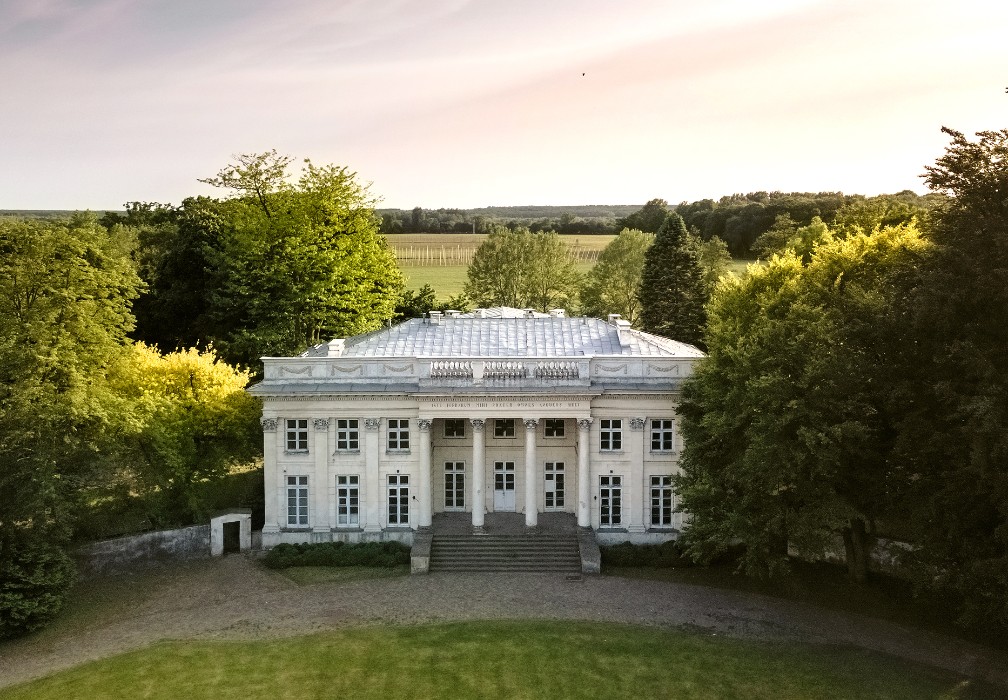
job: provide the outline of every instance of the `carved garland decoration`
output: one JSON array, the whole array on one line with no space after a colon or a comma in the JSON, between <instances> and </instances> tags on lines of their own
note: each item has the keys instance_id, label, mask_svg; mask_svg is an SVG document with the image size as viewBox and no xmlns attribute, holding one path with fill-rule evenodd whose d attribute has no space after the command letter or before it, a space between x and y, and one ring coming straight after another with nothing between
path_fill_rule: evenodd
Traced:
<instances>
[{"instance_id":1,"label":"carved garland decoration","mask_svg":"<svg viewBox=\"0 0 1008 700\"><path fill-rule=\"evenodd\" d=\"M277 430L278 424L278 418L262 418L260 422L264 432L273 432Z\"/></svg>"}]
</instances>

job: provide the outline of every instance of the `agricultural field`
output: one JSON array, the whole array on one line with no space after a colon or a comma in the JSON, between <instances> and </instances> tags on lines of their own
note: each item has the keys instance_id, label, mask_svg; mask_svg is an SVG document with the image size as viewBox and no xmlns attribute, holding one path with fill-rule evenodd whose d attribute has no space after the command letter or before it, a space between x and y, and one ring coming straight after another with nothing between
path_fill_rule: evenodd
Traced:
<instances>
[{"instance_id":1,"label":"agricultural field","mask_svg":"<svg viewBox=\"0 0 1008 700\"><path fill-rule=\"evenodd\" d=\"M445 300L462 292L466 281L467 269L479 244L486 238L485 234L446 233L442 234L394 234L385 236L395 252L400 267L406 279L407 288L416 291L428 284L434 289L439 300ZM598 254L616 237L611 235L564 237L578 260L577 268L582 274L586 274L598 260ZM729 265L733 274L742 275L753 260L736 260Z\"/></svg>"}]
</instances>

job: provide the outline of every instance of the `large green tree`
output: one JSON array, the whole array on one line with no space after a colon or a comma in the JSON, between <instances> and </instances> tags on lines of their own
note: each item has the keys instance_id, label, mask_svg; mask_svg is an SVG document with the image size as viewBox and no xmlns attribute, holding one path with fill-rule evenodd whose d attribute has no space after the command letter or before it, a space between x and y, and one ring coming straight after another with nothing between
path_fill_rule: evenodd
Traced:
<instances>
[{"instance_id":1,"label":"large green tree","mask_svg":"<svg viewBox=\"0 0 1008 700\"><path fill-rule=\"evenodd\" d=\"M368 188L357 181L356 174L341 166L318 166L306 160L298 181L289 184L285 176L289 160L272 153L240 157L208 183L236 189L236 196L220 204L209 224L216 228L206 249L211 282L208 317L214 325L214 341L224 358L247 366L255 364L261 355L294 353L331 337L354 335L370 331L392 318L404 284L392 250L378 233L379 220Z\"/></svg>"},{"instance_id":2,"label":"large green tree","mask_svg":"<svg viewBox=\"0 0 1008 700\"><path fill-rule=\"evenodd\" d=\"M684 509L693 516L685 540L696 558L708 558L738 541L746 545L743 568L754 573L772 573L786 567L789 546L809 555L823 555L841 535L852 577L863 580L867 574L871 534L892 503L894 419L889 410L892 381L890 368L902 358L901 340L889 334L903 306L892 299L892 289L904 287L928 245L914 226L899 226L817 246L807 267L793 251L772 258L766 266L752 268L742 279L723 278L711 302L707 337L709 354L686 384L680 409L685 445L682 476L677 479Z\"/></svg>"},{"instance_id":3,"label":"large green tree","mask_svg":"<svg viewBox=\"0 0 1008 700\"><path fill-rule=\"evenodd\" d=\"M580 278L567 244L554 232L533 233L525 228L510 229L496 224L489 235L478 247L467 272L465 295L479 306L510 306L518 308L536 308L542 311L572 305L576 300Z\"/></svg>"},{"instance_id":4,"label":"large green tree","mask_svg":"<svg viewBox=\"0 0 1008 700\"><path fill-rule=\"evenodd\" d=\"M708 293L697 247L691 242L682 218L677 213L670 213L659 229L653 243L645 255L640 287L641 319L644 330L683 342L702 346L706 315L704 308Z\"/></svg>"},{"instance_id":5,"label":"large green tree","mask_svg":"<svg viewBox=\"0 0 1008 700\"><path fill-rule=\"evenodd\" d=\"M633 325L639 324L641 307L639 295L646 251L651 245L655 236L635 229L623 229L617 237L610 242L600 254L597 262L587 275L580 294L582 312L588 315L605 318L610 314L619 314Z\"/></svg>"},{"instance_id":6,"label":"large green tree","mask_svg":"<svg viewBox=\"0 0 1008 700\"><path fill-rule=\"evenodd\" d=\"M656 233L665 221L669 213L668 202L658 197L649 201L639 210L618 221L619 225L625 229L634 229L649 233Z\"/></svg>"},{"instance_id":7,"label":"large green tree","mask_svg":"<svg viewBox=\"0 0 1008 700\"><path fill-rule=\"evenodd\" d=\"M62 221L0 219L0 479L0 636L36 627L59 608L74 569L59 547L69 537L73 506L82 485L94 478L105 434L118 418L118 407L103 378L121 354L133 322L129 303L141 287L122 237L111 237L92 215L77 215Z\"/></svg>"},{"instance_id":8,"label":"large green tree","mask_svg":"<svg viewBox=\"0 0 1008 700\"><path fill-rule=\"evenodd\" d=\"M900 428L900 455L914 475L907 493L907 518L920 544L918 552L922 581L938 583L952 598L961 601L966 623L994 620L1008 628L1008 130L978 132L974 141L957 131L944 129L952 140L944 155L926 170L927 185L948 197L946 205L932 215L935 253L922 267L920 283L908 307L914 323L913 343L907 346L911 366L898 399L905 409Z\"/></svg>"}]
</instances>

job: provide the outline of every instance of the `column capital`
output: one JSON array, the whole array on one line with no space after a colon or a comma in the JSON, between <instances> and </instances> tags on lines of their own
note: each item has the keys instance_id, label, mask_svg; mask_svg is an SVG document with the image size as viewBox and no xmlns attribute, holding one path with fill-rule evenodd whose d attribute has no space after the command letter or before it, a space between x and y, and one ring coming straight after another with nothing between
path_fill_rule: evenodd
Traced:
<instances>
[{"instance_id":1,"label":"column capital","mask_svg":"<svg viewBox=\"0 0 1008 700\"><path fill-rule=\"evenodd\" d=\"M527 431L535 430L538 425L538 418L527 418L522 420Z\"/></svg>"},{"instance_id":2,"label":"column capital","mask_svg":"<svg viewBox=\"0 0 1008 700\"><path fill-rule=\"evenodd\" d=\"M421 418L417 420L418 429L422 432L426 432L430 430L433 422L432 419Z\"/></svg>"},{"instance_id":3,"label":"column capital","mask_svg":"<svg viewBox=\"0 0 1008 700\"><path fill-rule=\"evenodd\" d=\"M375 431L379 430L380 426L380 418L365 418L364 422L366 430L371 431Z\"/></svg>"},{"instance_id":4,"label":"column capital","mask_svg":"<svg viewBox=\"0 0 1008 700\"><path fill-rule=\"evenodd\" d=\"M485 421L482 419L469 419L474 432L483 432L485 425Z\"/></svg>"},{"instance_id":5,"label":"column capital","mask_svg":"<svg viewBox=\"0 0 1008 700\"><path fill-rule=\"evenodd\" d=\"M260 421L262 428L263 432L275 432L278 426L279 420L278 418L262 418Z\"/></svg>"},{"instance_id":6,"label":"column capital","mask_svg":"<svg viewBox=\"0 0 1008 700\"><path fill-rule=\"evenodd\" d=\"M639 431L643 430L645 423L645 418L641 417L633 417L629 419L630 426L633 431Z\"/></svg>"},{"instance_id":7,"label":"column capital","mask_svg":"<svg viewBox=\"0 0 1008 700\"><path fill-rule=\"evenodd\" d=\"M324 431L328 429L329 423L329 418L315 418L313 421L314 430L319 431Z\"/></svg>"},{"instance_id":8,"label":"column capital","mask_svg":"<svg viewBox=\"0 0 1008 700\"><path fill-rule=\"evenodd\" d=\"M578 428L586 431L590 429L594 419L592 418L582 418L577 421Z\"/></svg>"}]
</instances>

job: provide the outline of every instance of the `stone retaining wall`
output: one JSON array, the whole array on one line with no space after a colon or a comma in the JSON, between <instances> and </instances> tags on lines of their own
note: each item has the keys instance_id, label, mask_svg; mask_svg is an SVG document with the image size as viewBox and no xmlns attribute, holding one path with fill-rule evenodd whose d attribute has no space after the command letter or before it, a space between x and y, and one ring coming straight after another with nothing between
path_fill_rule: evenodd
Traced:
<instances>
[{"instance_id":1,"label":"stone retaining wall","mask_svg":"<svg viewBox=\"0 0 1008 700\"><path fill-rule=\"evenodd\" d=\"M163 563L209 557L211 526L207 524L172 530L151 532L92 543L76 550L73 554L83 574L107 573L149 567Z\"/></svg>"}]
</instances>

